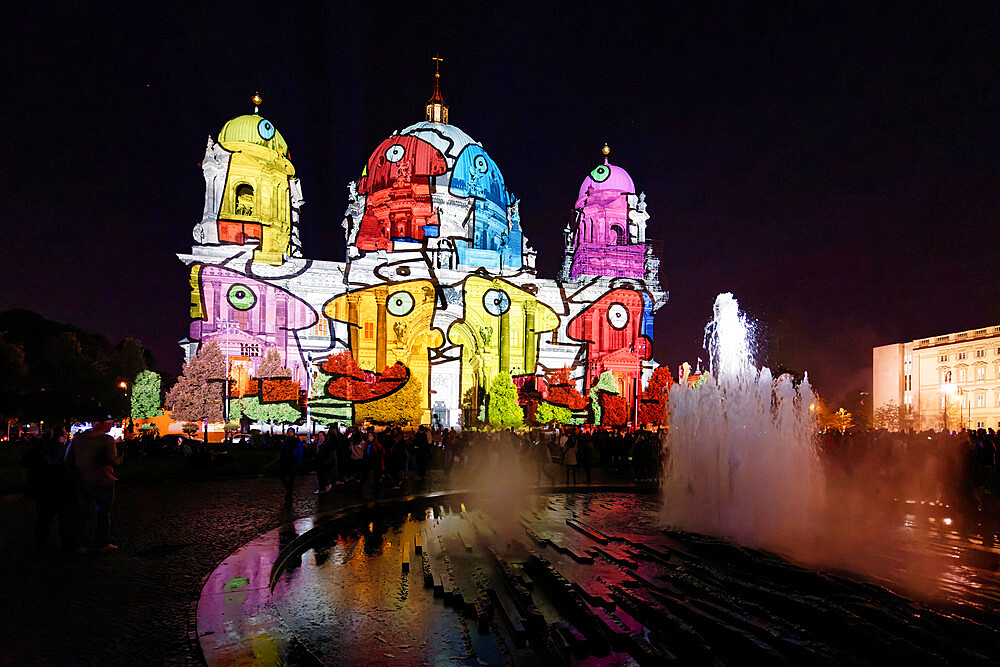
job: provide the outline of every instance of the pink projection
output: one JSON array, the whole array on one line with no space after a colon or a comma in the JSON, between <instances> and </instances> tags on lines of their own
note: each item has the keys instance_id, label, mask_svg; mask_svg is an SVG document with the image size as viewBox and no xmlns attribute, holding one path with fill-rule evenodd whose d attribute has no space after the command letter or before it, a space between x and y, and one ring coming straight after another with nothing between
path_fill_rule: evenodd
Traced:
<instances>
[{"instance_id":1,"label":"pink projection","mask_svg":"<svg viewBox=\"0 0 1000 667\"><path fill-rule=\"evenodd\" d=\"M630 233L630 207L628 196L635 194L635 186L629 174L623 169L606 161L598 166L585 179L580 188L576 205L578 220L575 249L570 278L574 280L583 275L640 278L644 277L646 245Z\"/></svg>"},{"instance_id":2,"label":"pink projection","mask_svg":"<svg viewBox=\"0 0 1000 667\"><path fill-rule=\"evenodd\" d=\"M317 314L305 301L282 289L228 269L204 264L199 272L199 294L204 318L191 321L190 338L204 343L214 341L218 343L223 354L233 361L247 362L255 371L267 349L275 349L279 352L283 365L292 371L292 379L307 389L308 376L295 332L316 325Z\"/></svg>"}]
</instances>

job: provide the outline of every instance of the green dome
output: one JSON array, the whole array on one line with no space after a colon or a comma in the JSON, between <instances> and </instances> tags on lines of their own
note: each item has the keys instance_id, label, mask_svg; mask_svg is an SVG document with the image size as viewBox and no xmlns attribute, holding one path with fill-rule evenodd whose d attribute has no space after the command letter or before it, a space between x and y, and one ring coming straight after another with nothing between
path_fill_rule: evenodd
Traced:
<instances>
[{"instance_id":1,"label":"green dome","mask_svg":"<svg viewBox=\"0 0 1000 667\"><path fill-rule=\"evenodd\" d=\"M256 144L270 149L287 158L288 152L288 146L284 139L271 122L256 114L247 114L229 120L220 130L218 138L219 143L234 142L243 142Z\"/></svg>"}]
</instances>

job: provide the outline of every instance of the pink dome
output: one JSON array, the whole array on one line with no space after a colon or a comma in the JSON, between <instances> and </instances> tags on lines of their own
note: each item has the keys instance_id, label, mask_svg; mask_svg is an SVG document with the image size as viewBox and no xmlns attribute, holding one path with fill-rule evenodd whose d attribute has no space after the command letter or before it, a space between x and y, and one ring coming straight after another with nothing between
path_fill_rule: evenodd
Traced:
<instances>
[{"instance_id":1,"label":"pink dome","mask_svg":"<svg viewBox=\"0 0 1000 667\"><path fill-rule=\"evenodd\" d=\"M588 188L593 188L593 192L604 191L614 191L635 194L635 187L633 181L629 174L623 168L610 164L606 159L604 164L597 166L584 180L580 187L578 201L586 196Z\"/></svg>"}]
</instances>

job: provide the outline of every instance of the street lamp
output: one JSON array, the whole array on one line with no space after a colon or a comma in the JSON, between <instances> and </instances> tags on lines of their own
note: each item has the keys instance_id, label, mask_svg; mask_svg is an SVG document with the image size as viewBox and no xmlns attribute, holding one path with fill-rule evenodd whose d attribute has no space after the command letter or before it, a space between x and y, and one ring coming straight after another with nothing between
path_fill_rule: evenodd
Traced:
<instances>
[{"instance_id":1,"label":"street lamp","mask_svg":"<svg viewBox=\"0 0 1000 667\"><path fill-rule=\"evenodd\" d=\"M119 386L123 391L123 429L124 429L129 418L130 408L128 397L128 383L124 381L120 381Z\"/></svg>"},{"instance_id":2,"label":"street lamp","mask_svg":"<svg viewBox=\"0 0 1000 667\"><path fill-rule=\"evenodd\" d=\"M958 385L954 383L946 383L944 389L946 394L945 411L945 428L947 431L948 405L948 396L958 396L960 401L964 399L964 397L968 396L969 392ZM968 401L969 405L968 414L967 429L971 428L971 401ZM960 419L963 415L964 409L960 402Z\"/></svg>"}]
</instances>

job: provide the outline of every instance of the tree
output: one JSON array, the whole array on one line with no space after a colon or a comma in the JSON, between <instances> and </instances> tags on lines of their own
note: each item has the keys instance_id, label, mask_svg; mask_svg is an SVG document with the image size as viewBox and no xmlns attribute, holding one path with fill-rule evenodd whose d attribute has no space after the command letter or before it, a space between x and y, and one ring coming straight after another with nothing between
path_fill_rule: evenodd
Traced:
<instances>
[{"instance_id":1,"label":"tree","mask_svg":"<svg viewBox=\"0 0 1000 667\"><path fill-rule=\"evenodd\" d=\"M610 394L618 394L618 386L611 371L604 371L599 377L598 381L591 389L589 393L591 410L593 415L593 423L596 425L603 424L602 404L600 396L602 392Z\"/></svg>"},{"instance_id":2,"label":"tree","mask_svg":"<svg viewBox=\"0 0 1000 667\"><path fill-rule=\"evenodd\" d=\"M151 356L137 339L128 338L113 346L103 335L91 333L68 324L50 321L31 311L15 309L0 312L0 383L4 388L0 409L9 414L53 422L101 414L125 415L129 409L119 382L133 377L148 366Z\"/></svg>"},{"instance_id":3,"label":"tree","mask_svg":"<svg viewBox=\"0 0 1000 667\"><path fill-rule=\"evenodd\" d=\"M570 369L565 367L552 373L547 380L548 389L546 400L556 406L561 406L573 410L584 410L587 405L587 399L583 397L570 378Z\"/></svg>"},{"instance_id":4,"label":"tree","mask_svg":"<svg viewBox=\"0 0 1000 667\"><path fill-rule=\"evenodd\" d=\"M518 427L524 425L524 413L518 402L518 393L509 373L503 372L495 376L489 388L488 420L490 425L496 428L503 428Z\"/></svg>"},{"instance_id":5,"label":"tree","mask_svg":"<svg viewBox=\"0 0 1000 667\"><path fill-rule=\"evenodd\" d=\"M843 432L856 425L854 422L854 415L844 408L834 410L821 398L817 397L810 409L814 412L817 427L822 430L836 430Z\"/></svg>"},{"instance_id":6,"label":"tree","mask_svg":"<svg viewBox=\"0 0 1000 667\"><path fill-rule=\"evenodd\" d=\"M256 372L258 392L257 396L243 396L235 402L240 412L255 421L272 424L285 424L299 421L303 415L298 407L299 385L291 379L292 374L290 370L282 365L280 355L276 349L268 347Z\"/></svg>"},{"instance_id":7,"label":"tree","mask_svg":"<svg viewBox=\"0 0 1000 667\"><path fill-rule=\"evenodd\" d=\"M291 371L282 365L280 354L275 348L268 348L265 353L255 374L259 378L291 378Z\"/></svg>"},{"instance_id":8,"label":"tree","mask_svg":"<svg viewBox=\"0 0 1000 667\"><path fill-rule=\"evenodd\" d=\"M223 421L223 390L222 383L226 374L225 360L216 342L211 342L202 347L192 359L183 366L182 374L167 396L166 403L170 405L174 419L180 421L200 421L204 423L205 436L207 441L207 426L209 422L217 423Z\"/></svg>"},{"instance_id":9,"label":"tree","mask_svg":"<svg viewBox=\"0 0 1000 667\"><path fill-rule=\"evenodd\" d=\"M131 394L131 419L151 418L162 414L161 389L161 379L158 373L144 369L136 375L133 382Z\"/></svg>"},{"instance_id":10,"label":"tree","mask_svg":"<svg viewBox=\"0 0 1000 667\"><path fill-rule=\"evenodd\" d=\"M873 414L872 427L878 429L885 429L891 431L908 431L917 428L919 417L907 406L898 406L891 400L876 408Z\"/></svg>"},{"instance_id":11,"label":"tree","mask_svg":"<svg viewBox=\"0 0 1000 667\"><path fill-rule=\"evenodd\" d=\"M602 414L601 425L609 427L620 427L625 426L628 420L628 412L626 402L624 397L620 395L604 392L600 392L600 399Z\"/></svg>"},{"instance_id":12,"label":"tree","mask_svg":"<svg viewBox=\"0 0 1000 667\"><path fill-rule=\"evenodd\" d=\"M841 406L848 412L852 414L854 425L859 428L864 429L868 428L871 424L873 412L871 402L871 392L860 388L848 392L840 402Z\"/></svg>"},{"instance_id":13,"label":"tree","mask_svg":"<svg viewBox=\"0 0 1000 667\"><path fill-rule=\"evenodd\" d=\"M271 424L285 424L297 422L301 419L302 414L298 407L288 402L262 402L259 396L244 396L232 402L230 411L231 415L240 412L255 421Z\"/></svg>"},{"instance_id":14,"label":"tree","mask_svg":"<svg viewBox=\"0 0 1000 667\"><path fill-rule=\"evenodd\" d=\"M568 408L550 403L546 401L539 401L536 411L535 418L540 424L547 424L551 422L555 422L559 424L567 424L573 421L572 411Z\"/></svg>"},{"instance_id":15,"label":"tree","mask_svg":"<svg viewBox=\"0 0 1000 667\"><path fill-rule=\"evenodd\" d=\"M0 412L5 416L24 413L24 399L28 391L29 370L25 360L25 354L21 347L7 341L0 331Z\"/></svg>"},{"instance_id":16,"label":"tree","mask_svg":"<svg viewBox=\"0 0 1000 667\"><path fill-rule=\"evenodd\" d=\"M638 414L640 423L661 426L665 426L669 418L668 401L670 388L674 383L670 370L665 366L659 366L653 372L646 387L640 395Z\"/></svg>"},{"instance_id":17,"label":"tree","mask_svg":"<svg viewBox=\"0 0 1000 667\"><path fill-rule=\"evenodd\" d=\"M401 378L408 377L401 388L395 389L384 398L356 403L354 407L356 422L367 420L374 423L406 426L412 423L420 423L423 416L423 386L400 362L384 368L372 394L378 395L387 391L377 385L399 382Z\"/></svg>"}]
</instances>

